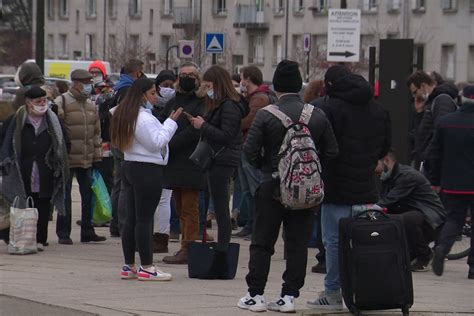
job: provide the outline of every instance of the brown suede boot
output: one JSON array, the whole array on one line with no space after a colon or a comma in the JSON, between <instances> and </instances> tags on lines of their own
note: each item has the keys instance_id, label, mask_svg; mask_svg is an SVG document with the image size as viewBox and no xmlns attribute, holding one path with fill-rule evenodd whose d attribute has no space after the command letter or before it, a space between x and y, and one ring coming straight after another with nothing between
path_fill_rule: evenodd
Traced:
<instances>
[{"instance_id":1,"label":"brown suede boot","mask_svg":"<svg viewBox=\"0 0 474 316\"><path fill-rule=\"evenodd\" d=\"M168 253L168 243L169 235L166 234L156 233L153 236L153 253Z\"/></svg>"},{"instance_id":2,"label":"brown suede boot","mask_svg":"<svg viewBox=\"0 0 474 316\"><path fill-rule=\"evenodd\" d=\"M172 256L167 256L163 258L163 262L169 264L187 264L187 252L180 250Z\"/></svg>"}]
</instances>

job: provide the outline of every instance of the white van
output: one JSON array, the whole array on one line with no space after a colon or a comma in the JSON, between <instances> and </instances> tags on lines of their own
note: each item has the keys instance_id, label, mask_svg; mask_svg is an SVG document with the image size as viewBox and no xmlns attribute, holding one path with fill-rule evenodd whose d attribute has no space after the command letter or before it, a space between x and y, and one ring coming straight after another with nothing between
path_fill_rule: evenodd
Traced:
<instances>
[{"instance_id":1,"label":"white van","mask_svg":"<svg viewBox=\"0 0 474 316\"><path fill-rule=\"evenodd\" d=\"M88 70L89 65L94 61L74 60L61 60L45 59L44 68L44 77L53 77L68 80L72 79L70 77L71 72L77 69L81 69ZM111 73L110 63L106 61L102 61L106 68L107 74ZM30 59L25 62L37 62L33 59Z\"/></svg>"}]
</instances>

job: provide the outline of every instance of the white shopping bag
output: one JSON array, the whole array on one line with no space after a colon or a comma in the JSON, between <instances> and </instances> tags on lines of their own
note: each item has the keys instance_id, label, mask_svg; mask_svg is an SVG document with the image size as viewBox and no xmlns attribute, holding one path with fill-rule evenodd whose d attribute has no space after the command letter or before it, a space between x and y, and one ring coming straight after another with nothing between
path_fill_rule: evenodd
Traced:
<instances>
[{"instance_id":1,"label":"white shopping bag","mask_svg":"<svg viewBox=\"0 0 474 316\"><path fill-rule=\"evenodd\" d=\"M8 250L9 254L31 254L37 252L37 243L36 238L37 230L38 212L34 205L32 197L28 197L26 203L26 208L23 209L18 207L19 199L20 198L16 197L10 209L10 230Z\"/></svg>"}]
</instances>

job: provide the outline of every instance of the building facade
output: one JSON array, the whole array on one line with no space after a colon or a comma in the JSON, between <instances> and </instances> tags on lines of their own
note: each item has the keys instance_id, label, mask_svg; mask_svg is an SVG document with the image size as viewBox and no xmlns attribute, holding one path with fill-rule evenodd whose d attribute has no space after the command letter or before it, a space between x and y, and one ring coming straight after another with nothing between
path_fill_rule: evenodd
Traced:
<instances>
[{"instance_id":1,"label":"building facade","mask_svg":"<svg viewBox=\"0 0 474 316\"><path fill-rule=\"evenodd\" d=\"M327 33L327 13L329 8L338 8L341 0L73 0L45 0L46 5L45 30L45 43L46 57L70 59L99 59L110 60L116 72L125 60L135 57L145 61L147 73L156 73L165 68L167 58L170 68L175 68L183 61L178 58L176 45L179 40L195 40L194 61L205 68L212 64L212 55L205 53L204 42L205 33L220 32L225 34L224 53L217 55L217 63L236 73L242 65L255 64L263 70L265 80L271 80L274 69L279 61L286 58L298 61L305 75L308 55L303 51L303 34L311 34L311 50L309 54L309 78L313 79L321 76L329 65L326 61ZM369 46L378 46L379 39L394 38L413 38L417 47L424 47L424 69L439 72L448 80L474 82L474 0L347 0L348 8L356 8L362 11L360 61L352 67L365 75L368 69Z\"/></svg>"}]
</instances>

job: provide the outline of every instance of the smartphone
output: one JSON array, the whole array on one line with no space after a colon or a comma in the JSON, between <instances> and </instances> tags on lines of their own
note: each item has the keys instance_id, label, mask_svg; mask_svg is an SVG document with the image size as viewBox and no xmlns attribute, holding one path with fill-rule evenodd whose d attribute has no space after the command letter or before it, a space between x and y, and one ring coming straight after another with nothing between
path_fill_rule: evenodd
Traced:
<instances>
[{"instance_id":1,"label":"smartphone","mask_svg":"<svg viewBox=\"0 0 474 316\"><path fill-rule=\"evenodd\" d=\"M192 115L184 111L182 111L182 115L183 114L188 118L194 118Z\"/></svg>"}]
</instances>

